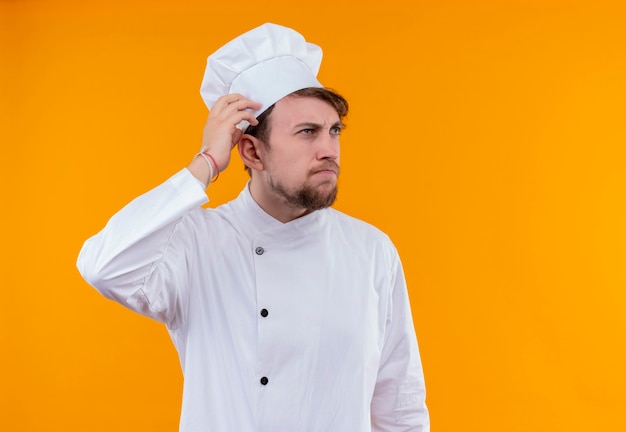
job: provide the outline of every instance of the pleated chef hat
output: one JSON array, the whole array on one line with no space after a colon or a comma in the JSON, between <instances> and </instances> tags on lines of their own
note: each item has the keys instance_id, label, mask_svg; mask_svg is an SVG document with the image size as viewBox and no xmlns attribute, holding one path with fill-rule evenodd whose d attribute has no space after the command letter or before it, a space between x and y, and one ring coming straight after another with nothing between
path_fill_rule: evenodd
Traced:
<instances>
[{"instance_id":1,"label":"pleated chef hat","mask_svg":"<svg viewBox=\"0 0 626 432\"><path fill-rule=\"evenodd\" d=\"M270 23L266 23L239 36L226 44L209 56L200 92L205 103L210 110L220 97L227 94L238 93L256 102L261 103L261 108L253 112L256 117L280 99L294 91L309 87L323 87L316 78L322 60L322 51L319 46L305 41L304 37L294 30L286 27ZM243 130L248 126L248 122L243 121L237 126Z\"/></svg>"}]
</instances>

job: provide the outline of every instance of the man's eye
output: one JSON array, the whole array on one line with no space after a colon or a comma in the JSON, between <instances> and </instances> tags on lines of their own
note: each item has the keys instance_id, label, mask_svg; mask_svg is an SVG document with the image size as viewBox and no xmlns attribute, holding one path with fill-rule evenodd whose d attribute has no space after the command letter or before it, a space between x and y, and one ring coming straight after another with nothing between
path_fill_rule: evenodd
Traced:
<instances>
[{"instance_id":1,"label":"man's eye","mask_svg":"<svg viewBox=\"0 0 626 432\"><path fill-rule=\"evenodd\" d=\"M302 134L306 134L304 135L312 134L314 131L314 129L310 128L306 128L308 129L304 129L299 132Z\"/></svg>"},{"instance_id":2,"label":"man's eye","mask_svg":"<svg viewBox=\"0 0 626 432\"><path fill-rule=\"evenodd\" d=\"M342 131L342 128L340 127L334 127L330 129L330 134L333 135L340 135Z\"/></svg>"}]
</instances>

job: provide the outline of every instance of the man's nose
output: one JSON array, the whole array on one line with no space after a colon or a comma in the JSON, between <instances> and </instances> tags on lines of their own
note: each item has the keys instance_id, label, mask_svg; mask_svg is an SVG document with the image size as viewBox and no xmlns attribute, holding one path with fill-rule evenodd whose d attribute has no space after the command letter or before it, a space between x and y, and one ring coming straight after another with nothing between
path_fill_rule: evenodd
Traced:
<instances>
[{"instance_id":1,"label":"man's nose","mask_svg":"<svg viewBox=\"0 0 626 432\"><path fill-rule=\"evenodd\" d=\"M318 159L329 159L334 160L338 159L339 155L339 140L338 136L329 134L324 134L320 139L320 145L318 149L317 156Z\"/></svg>"}]
</instances>

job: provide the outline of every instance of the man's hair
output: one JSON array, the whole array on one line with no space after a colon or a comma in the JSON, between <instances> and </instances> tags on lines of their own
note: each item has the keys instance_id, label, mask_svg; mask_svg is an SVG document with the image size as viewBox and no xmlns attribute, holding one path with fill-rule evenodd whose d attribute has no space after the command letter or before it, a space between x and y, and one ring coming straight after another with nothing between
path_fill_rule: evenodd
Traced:
<instances>
[{"instance_id":1,"label":"man's hair","mask_svg":"<svg viewBox=\"0 0 626 432\"><path fill-rule=\"evenodd\" d=\"M309 87L290 93L287 97L311 97L319 99L326 102L334 108L342 121L347 116L349 107L346 99L331 89L314 87ZM256 126L249 125L244 133L252 136L262 141L265 146L269 146L270 124L270 116L276 104L273 104L257 117L258 123ZM251 174L250 167L244 166L246 171Z\"/></svg>"}]
</instances>

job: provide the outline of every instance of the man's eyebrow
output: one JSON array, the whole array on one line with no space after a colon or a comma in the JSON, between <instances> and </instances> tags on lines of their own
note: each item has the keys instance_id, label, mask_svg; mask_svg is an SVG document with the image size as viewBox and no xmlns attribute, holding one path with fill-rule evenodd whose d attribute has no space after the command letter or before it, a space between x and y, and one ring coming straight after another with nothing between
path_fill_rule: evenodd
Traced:
<instances>
[{"instance_id":1,"label":"man's eyebrow","mask_svg":"<svg viewBox=\"0 0 626 432\"><path fill-rule=\"evenodd\" d=\"M322 129L323 125L318 123L310 122L304 122L298 124L293 127L296 128L303 128L318 129ZM332 124L330 128L337 128L337 127L342 129L346 126L345 125L342 121L338 121L333 124Z\"/></svg>"},{"instance_id":2,"label":"man's eyebrow","mask_svg":"<svg viewBox=\"0 0 626 432\"><path fill-rule=\"evenodd\" d=\"M324 126L322 125L317 123L311 122L302 122L304 123L300 123L294 126L294 128L305 128L316 129L320 129Z\"/></svg>"}]
</instances>

